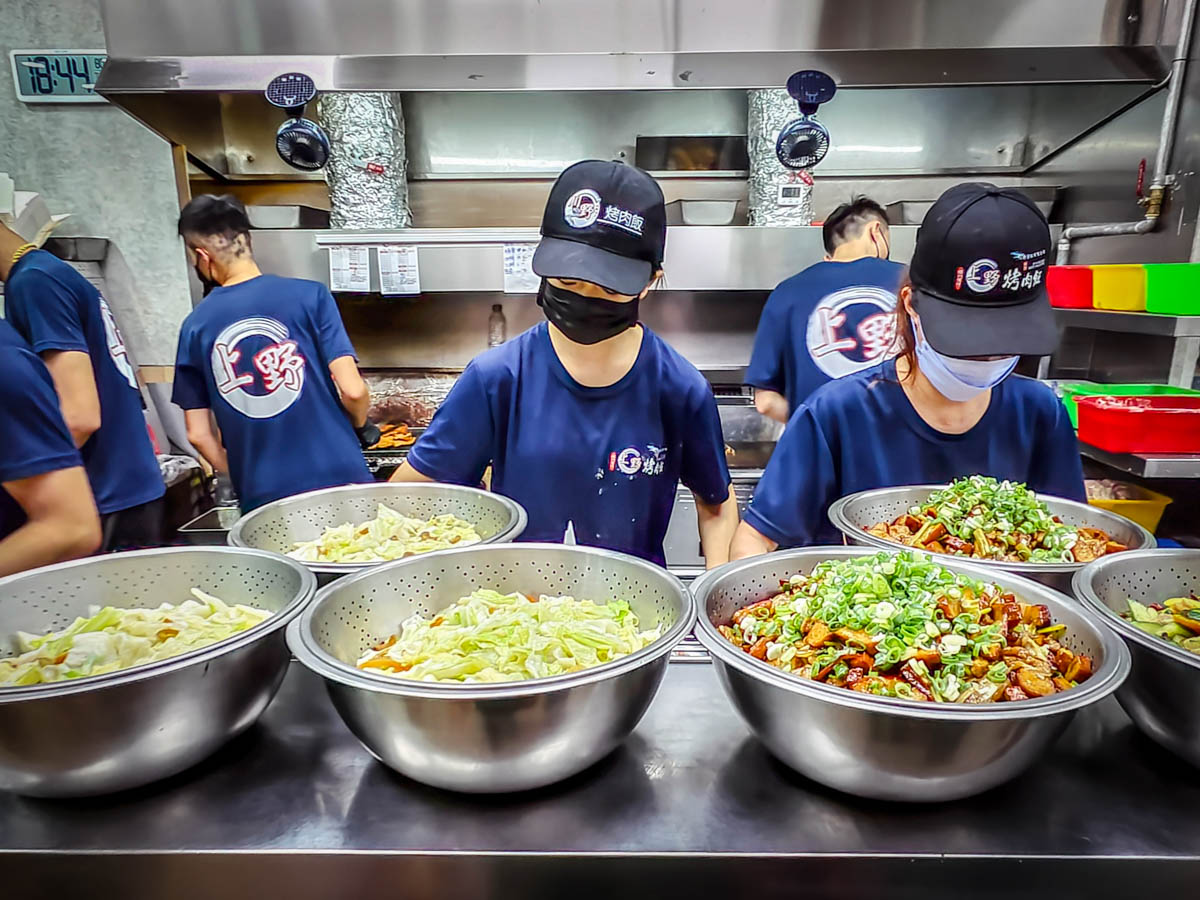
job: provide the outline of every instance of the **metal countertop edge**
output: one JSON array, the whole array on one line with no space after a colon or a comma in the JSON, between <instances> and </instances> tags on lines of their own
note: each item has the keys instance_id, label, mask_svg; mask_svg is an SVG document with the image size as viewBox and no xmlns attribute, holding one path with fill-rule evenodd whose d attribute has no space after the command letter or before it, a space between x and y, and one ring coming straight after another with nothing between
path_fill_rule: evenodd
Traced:
<instances>
[{"instance_id":1,"label":"metal countertop edge","mask_svg":"<svg viewBox=\"0 0 1200 900\"><path fill-rule=\"evenodd\" d=\"M430 857L588 859L728 859L932 861L1051 861L1074 862L1086 861L1132 863L1160 862L1165 863L1200 863L1200 855L1035 854L941 853L918 852L898 853L835 851L758 852L742 851L679 851L605 850L520 851L475 850L324 848L277 848L263 847L250 849L128 849L124 850L0 849L0 860L9 857L41 856L45 857L206 856L286 857L291 856L335 857L340 856L385 857Z\"/></svg>"}]
</instances>

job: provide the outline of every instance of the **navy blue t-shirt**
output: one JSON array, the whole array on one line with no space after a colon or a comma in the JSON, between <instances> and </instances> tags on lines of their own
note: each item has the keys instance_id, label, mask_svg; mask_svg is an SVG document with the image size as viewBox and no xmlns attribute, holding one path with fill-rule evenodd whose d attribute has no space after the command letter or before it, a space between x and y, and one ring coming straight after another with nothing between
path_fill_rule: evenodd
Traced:
<instances>
[{"instance_id":1,"label":"navy blue t-shirt","mask_svg":"<svg viewBox=\"0 0 1200 900\"><path fill-rule=\"evenodd\" d=\"M262 275L245 282L213 290L185 320L180 333L172 400L183 409L212 409L228 456L231 478L244 512L280 498L332 486L373 481L328 367L333 360L355 355L334 300L325 286L313 281Z\"/></svg>"},{"instance_id":2,"label":"navy blue t-shirt","mask_svg":"<svg viewBox=\"0 0 1200 900\"><path fill-rule=\"evenodd\" d=\"M1049 387L1026 377L1011 376L993 390L989 407L976 426L959 436L938 432L919 417L896 379L894 359L869 370L833 382L815 392L792 416L746 512L744 521L783 547L842 542L840 535L827 520L828 506L840 497L864 490L912 484L944 483L977 473L1027 484L1035 491L1085 502L1081 462L1073 429L1061 402Z\"/></svg>"},{"instance_id":3,"label":"navy blue t-shirt","mask_svg":"<svg viewBox=\"0 0 1200 900\"><path fill-rule=\"evenodd\" d=\"M530 518L521 540L561 542L569 521L578 543L622 551L664 564L663 544L680 480L709 505L725 501L730 484L719 417L710 386L696 369L646 326L638 356L630 371L614 385L598 388L582 386L569 375L551 345L547 324L543 322L500 347L484 353L469 364L407 459L418 472L440 481L476 486L490 462L493 468L492 489L523 504Z\"/></svg>"},{"instance_id":4,"label":"navy blue t-shirt","mask_svg":"<svg viewBox=\"0 0 1200 900\"><path fill-rule=\"evenodd\" d=\"M894 307L904 266L887 260L868 257L849 262L826 261L813 265L779 284L769 297L762 311L745 383L784 394L793 413L813 391L830 380L878 365L891 347L894 337Z\"/></svg>"},{"instance_id":5,"label":"navy blue t-shirt","mask_svg":"<svg viewBox=\"0 0 1200 900\"><path fill-rule=\"evenodd\" d=\"M54 385L48 370L17 332L5 320L0 320L0 483L13 482L59 470L81 466L82 459L62 418ZM24 512L14 499L0 486L0 540L14 531L27 521Z\"/></svg>"},{"instance_id":6,"label":"navy blue t-shirt","mask_svg":"<svg viewBox=\"0 0 1200 900\"><path fill-rule=\"evenodd\" d=\"M100 292L74 268L46 251L30 251L15 264L5 285L5 316L37 354L53 351L79 351L89 354L100 405L101 425L80 450L99 512L105 514L127 509L160 498L166 490L148 433L135 372L109 306Z\"/></svg>"}]
</instances>

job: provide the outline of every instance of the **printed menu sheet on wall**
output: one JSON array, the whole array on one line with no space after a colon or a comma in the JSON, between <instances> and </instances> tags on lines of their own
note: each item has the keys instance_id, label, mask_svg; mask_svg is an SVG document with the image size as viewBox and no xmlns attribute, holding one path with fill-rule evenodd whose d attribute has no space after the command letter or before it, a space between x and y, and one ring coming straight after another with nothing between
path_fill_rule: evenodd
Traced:
<instances>
[{"instance_id":1,"label":"printed menu sheet on wall","mask_svg":"<svg viewBox=\"0 0 1200 900\"><path fill-rule=\"evenodd\" d=\"M329 247L330 290L334 292L347 292L370 293L371 258L369 246L344 245Z\"/></svg>"},{"instance_id":2,"label":"printed menu sheet on wall","mask_svg":"<svg viewBox=\"0 0 1200 900\"><path fill-rule=\"evenodd\" d=\"M506 244L503 248L503 291L507 293L536 293L540 286L540 278L532 271L532 258L537 245L532 243L526 244Z\"/></svg>"},{"instance_id":3,"label":"printed menu sheet on wall","mask_svg":"<svg viewBox=\"0 0 1200 900\"><path fill-rule=\"evenodd\" d=\"M380 278L380 290L382 295L406 295L419 294L421 290L418 263L418 247L405 245L406 246L381 246L378 249Z\"/></svg>"}]
</instances>

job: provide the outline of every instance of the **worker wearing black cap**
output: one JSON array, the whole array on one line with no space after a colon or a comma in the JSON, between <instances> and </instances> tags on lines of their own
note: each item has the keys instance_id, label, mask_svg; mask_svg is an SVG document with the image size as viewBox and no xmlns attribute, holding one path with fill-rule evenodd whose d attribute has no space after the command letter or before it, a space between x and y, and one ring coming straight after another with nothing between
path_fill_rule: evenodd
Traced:
<instances>
[{"instance_id":1,"label":"worker wearing black cap","mask_svg":"<svg viewBox=\"0 0 1200 900\"><path fill-rule=\"evenodd\" d=\"M666 235L664 197L656 182L642 170L618 162L584 161L565 169L551 190L541 227L543 238L533 258L533 269L542 279L537 300L548 320L471 362L393 480L478 484L489 463L493 469L491 488L520 502L530 515L522 540L562 540L569 527L579 543L627 552L663 564L663 542L680 480L695 493L702 547L710 566L725 562L737 519L715 399L702 374L639 321L639 305L660 273Z\"/></svg>"},{"instance_id":2,"label":"worker wearing black cap","mask_svg":"<svg viewBox=\"0 0 1200 900\"><path fill-rule=\"evenodd\" d=\"M730 551L736 559L788 546L841 542L826 516L831 502L852 492L899 485L941 483L977 473L1027 484L1035 491L1082 501L1085 497L1081 464L1072 427L1061 403L1047 385L1012 374L1020 355L1043 356L1053 352L1058 338L1044 283L1051 246L1048 224L1036 206L1018 191L985 184L961 184L945 192L925 217L896 311L899 357L822 386L794 412L758 487Z\"/></svg>"}]
</instances>

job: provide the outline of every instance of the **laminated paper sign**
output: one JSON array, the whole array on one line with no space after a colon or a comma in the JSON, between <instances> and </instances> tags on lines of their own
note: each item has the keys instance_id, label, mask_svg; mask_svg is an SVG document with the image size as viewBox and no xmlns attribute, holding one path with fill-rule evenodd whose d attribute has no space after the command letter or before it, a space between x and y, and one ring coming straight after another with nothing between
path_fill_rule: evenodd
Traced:
<instances>
[{"instance_id":1,"label":"laminated paper sign","mask_svg":"<svg viewBox=\"0 0 1200 900\"><path fill-rule=\"evenodd\" d=\"M386 295L406 295L417 294L421 292L418 262L418 254L416 246L382 246L378 248L381 294Z\"/></svg>"},{"instance_id":2,"label":"laminated paper sign","mask_svg":"<svg viewBox=\"0 0 1200 900\"><path fill-rule=\"evenodd\" d=\"M503 250L503 291L507 293L536 293L540 286L540 278L532 271L532 260L537 244L505 244Z\"/></svg>"},{"instance_id":3,"label":"laminated paper sign","mask_svg":"<svg viewBox=\"0 0 1200 900\"><path fill-rule=\"evenodd\" d=\"M330 290L334 292L349 292L368 293L370 289L370 246L332 246L329 251L330 277Z\"/></svg>"}]
</instances>

